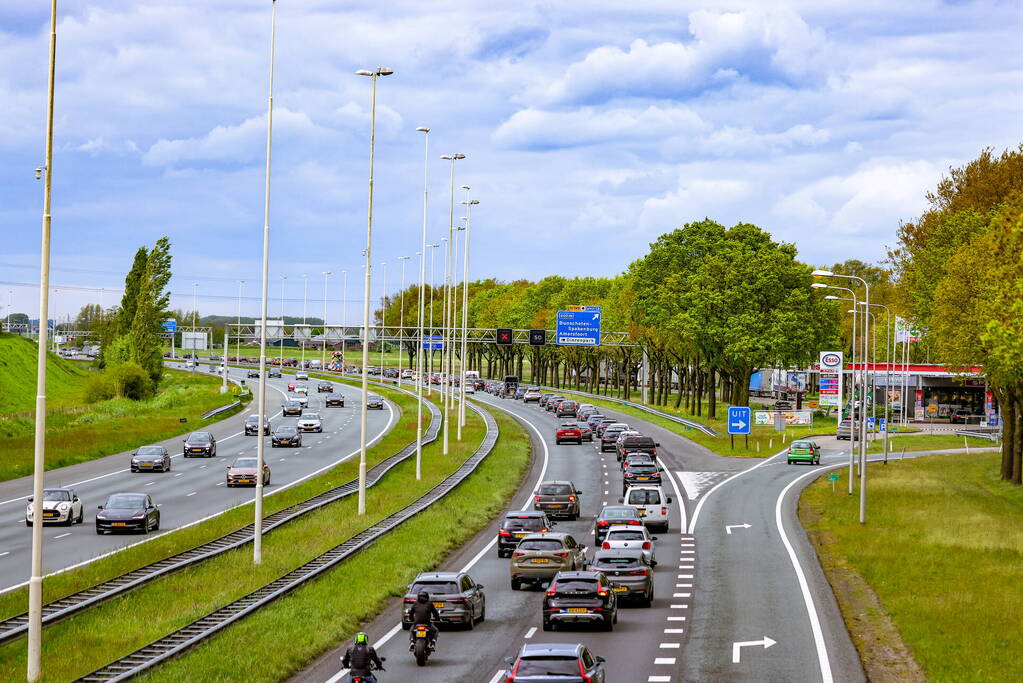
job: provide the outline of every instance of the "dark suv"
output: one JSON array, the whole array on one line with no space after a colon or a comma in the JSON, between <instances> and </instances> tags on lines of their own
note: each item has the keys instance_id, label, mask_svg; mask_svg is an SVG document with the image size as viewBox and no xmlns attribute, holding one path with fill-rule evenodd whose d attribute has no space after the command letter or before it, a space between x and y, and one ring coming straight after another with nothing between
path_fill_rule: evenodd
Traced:
<instances>
[{"instance_id":1,"label":"dark suv","mask_svg":"<svg viewBox=\"0 0 1023 683\"><path fill-rule=\"evenodd\" d=\"M542 627L544 631L551 631L555 625L572 624L597 624L607 631L611 631L617 621L617 598L608 578L602 572L592 571L560 572L555 576L545 594L542 610Z\"/></svg>"},{"instance_id":2,"label":"dark suv","mask_svg":"<svg viewBox=\"0 0 1023 683\"><path fill-rule=\"evenodd\" d=\"M617 595L619 600L636 598L643 607L650 607L654 597L653 569L642 550L623 549L596 550L590 566L593 570L602 572L611 583L613 592Z\"/></svg>"},{"instance_id":3,"label":"dark suv","mask_svg":"<svg viewBox=\"0 0 1023 683\"><path fill-rule=\"evenodd\" d=\"M581 509L580 498L581 491L577 489L571 481L554 480L541 482L534 497L534 510L545 512L552 516L556 515L565 516L573 520L578 518Z\"/></svg>"},{"instance_id":4,"label":"dark suv","mask_svg":"<svg viewBox=\"0 0 1023 683\"><path fill-rule=\"evenodd\" d=\"M620 462L626 453L644 452L656 457L659 443L649 436L627 436L616 445L616 452L617 458Z\"/></svg>"},{"instance_id":5,"label":"dark suv","mask_svg":"<svg viewBox=\"0 0 1023 683\"><path fill-rule=\"evenodd\" d=\"M497 541L498 557L509 557L517 546L520 539L531 533L545 533L552 530L553 523L544 512L533 510L522 510L520 511L511 511L506 514L498 533Z\"/></svg>"},{"instance_id":6,"label":"dark suv","mask_svg":"<svg viewBox=\"0 0 1023 683\"><path fill-rule=\"evenodd\" d=\"M535 643L523 645L517 657L505 658L510 668L506 683L521 683L553 680L580 683L587 681L591 683L606 683L606 676L604 668L604 658L592 654L585 646L580 644Z\"/></svg>"},{"instance_id":7,"label":"dark suv","mask_svg":"<svg viewBox=\"0 0 1023 683\"><path fill-rule=\"evenodd\" d=\"M183 442L183 457L190 457L197 456L202 457L212 457L216 455L216 441L212 434L208 432L194 432L187 437Z\"/></svg>"},{"instance_id":8,"label":"dark suv","mask_svg":"<svg viewBox=\"0 0 1023 683\"><path fill-rule=\"evenodd\" d=\"M259 418L258 414L247 416L245 424L245 435L256 435L259 431ZM270 425L268 419L264 418L264 422L263 435L270 435Z\"/></svg>"},{"instance_id":9,"label":"dark suv","mask_svg":"<svg viewBox=\"0 0 1023 683\"><path fill-rule=\"evenodd\" d=\"M483 585L477 583L465 572L428 572L419 574L413 583L409 585L404 600L402 620L402 628L408 630L412 623L409 608L416 603L419 592L426 591L439 614L441 623L459 624L471 629L485 619L486 603Z\"/></svg>"},{"instance_id":10,"label":"dark suv","mask_svg":"<svg viewBox=\"0 0 1023 683\"><path fill-rule=\"evenodd\" d=\"M555 413L557 418L566 417L576 417L578 403L571 400L563 400L557 407Z\"/></svg>"},{"instance_id":11,"label":"dark suv","mask_svg":"<svg viewBox=\"0 0 1023 683\"><path fill-rule=\"evenodd\" d=\"M626 466L623 471L623 479L622 490L623 496L628 486L645 485L661 485L661 468L654 463L642 462L635 462Z\"/></svg>"}]
</instances>

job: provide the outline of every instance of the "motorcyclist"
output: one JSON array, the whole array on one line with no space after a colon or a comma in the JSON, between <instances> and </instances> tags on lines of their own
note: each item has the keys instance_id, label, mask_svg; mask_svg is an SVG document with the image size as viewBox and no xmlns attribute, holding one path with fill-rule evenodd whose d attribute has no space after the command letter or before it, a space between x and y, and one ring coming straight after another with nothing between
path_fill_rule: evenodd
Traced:
<instances>
[{"instance_id":1,"label":"motorcyclist","mask_svg":"<svg viewBox=\"0 0 1023 683\"><path fill-rule=\"evenodd\" d=\"M426 625L430 633L431 645L435 647L437 638L437 629L434 625L434 622L440 622L440 617L436 608L430 600L428 592L424 590L419 592L416 602L409 609L409 614L411 617L412 627L413 631L417 625Z\"/></svg>"},{"instance_id":2,"label":"motorcyclist","mask_svg":"<svg viewBox=\"0 0 1023 683\"><path fill-rule=\"evenodd\" d=\"M368 637L363 631L355 635L353 643L346 651L341 660L343 666L349 669L349 677L360 676L369 683L376 683L377 679L372 672L374 668L383 671L383 665L374 648L368 644Z\"/></svg>"}]
</instances>

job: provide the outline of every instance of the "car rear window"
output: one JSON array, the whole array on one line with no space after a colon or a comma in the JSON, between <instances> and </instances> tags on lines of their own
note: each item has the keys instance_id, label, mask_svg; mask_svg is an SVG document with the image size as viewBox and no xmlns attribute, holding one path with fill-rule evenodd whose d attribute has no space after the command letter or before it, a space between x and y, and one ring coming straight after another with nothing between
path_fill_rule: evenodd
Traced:
<instances>
[{"instance_id":1,"label":"car rear window","mask_svg":"<svg viewBox=\"0 0 1023 683\"><path fill-rule=\"evenodd\" d=\"M636 489L630 491L628 501L630 504L649 505L653 505L660 504L660 495L658 491L654 490L634 490Z\"/></svg>"},{"instance_id":2,"label":"car rear window","mask_svg":"<svg viewBox=\"0 0 1023 683\"><path fill-rule=\"evenodd\" d=\"M561 550L563 547L560 540L548 539L538 539L530 540L526 539L519 543L518 550L547 551Z\"/></svg>"},{"instance_id":3,"label":"car rear window","mask_svg":"<svg viewBox=\"0 0 1023 683\"><path fill-rule=\"evenodd\" d=\"M802 441L796 441L791 444L791 448L805 449L812 448L812 444L810 442Z\"/></svg>"},{"instance_id":4,"label":"car rear window","mask_svg":"<svg viewBox=\"0 0 1023 683\"><path fill-rule=\"evenodd\" d=\"M644 540L645 537L642 531L622 530L613 530L609 532L608 537L614 540Z\"/></svg>"},{"instance_id":5,"label":"car rear window","mask_svg":"<svg viewBox=\"0 0 1023 683\"><path fill-rule=\"evenodd\" d=\"M547 656L543 657L520 658L515 669L516 675L524 677L533 676L541 677L554 676L573 676L578 677L580 669L578 659L574 657L556 657Z\"/></svg>"},{"instance_id":6,"label":"car rear window","mask_svg":"<svg viewBox=\"0 0 1023 683\"><path fill-rule=\"evenodd\" d=\"M524 530L533 531L545 528L542 518L528 517L526 518L508 518L504 521L503 528L510 530Z\"/></svg>"},{"instance_id":7,"label":"car rear window","mask_svg":"<svg viewBox=\"0 0 1023 683\"><path fill-rule=\"evenodd\" d=\"M601 557L596 559L590 566L594 568L626 568L638 566L639 562L638 558L628 557L613 557Z\"/></svg>"},{"instance_id":8,"label":"car rear window","mask_svg":"<svg viewBox=\"0 0 1023 683\"><path fill-rule=\"evenodd\" d=\"M631 509L609 509L605 508L602 516L607 519L634 518L636 515L635 511Z\"/></svg>"},{"instance_id":9,"label":"car rear window","mask_svg":"<svg viewBox=\"0 0 1023 683\"><path fill-rule=\"evenodd\" d=\"M563 484L547 484L541 486L539 491L540 495L568 495L572 493L572 489L569 485Z\"/></svg>"},{"instance_id":10,"label":"car rear window","mask_svg":"<svg viewBox=\"0 0 1023 683\"><path fill-rule=\"evenodd\" d=\"M561 425L562 429L578 429L578 425L576 423L572 422L568 422Z\"/></svg>"},{"instance_id":11,"label":"car rear window","mask_svg":"<svg viewBox=\"0 0 1023 683\"><path fill-rule=\"evenodd\" d=\"M631 464L628 468L629 472L639 474L649 474L656 473L656 467L652 465L648 464L641 464Z\"/></svg>"},{"instance_id":12,"label":"car rear window","mask_svg":"<svg viewBox=\"0 0 1023 683\"><path fill-rule=\"evenodd\" d=\"M597 579L563 579L556 582L556 586L557 592L561 594L584 593L593 593L597 591L598 583Z\"/></svg>"},{"instance_id":13,"label":"car rear window","mask_svg":"<svg viewBox=\"0 0 1023 683\"><path fill-rule=\"evenodd\" d=\"M444 581L442 582L415 582L410 590L410 593L418 595L418 593L425 590L430 594L452 594L461 592L456 582Z\"/></svg>"}]
</instances>

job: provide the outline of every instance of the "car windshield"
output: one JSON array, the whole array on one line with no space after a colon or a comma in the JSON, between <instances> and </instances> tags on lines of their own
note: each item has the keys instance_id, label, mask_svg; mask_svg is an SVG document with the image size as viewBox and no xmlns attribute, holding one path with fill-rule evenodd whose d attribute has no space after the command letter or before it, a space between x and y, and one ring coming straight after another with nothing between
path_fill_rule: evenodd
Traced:
<instances>
[{"instance_id":1,"label":"car windshield","mask_svg":"<svg viewBox=\"0 0 1023 683\"><path fill-rule=\"evenodd\" d=\"M195 443L205 443L210 441L210 435L206 433L194 433L189 437L189 441Z\"/></svg>"},{"instance_id":2,"label":"car windshield","mask_svg":"<svg viewBox=\"0 0 1023 683\"><path fill-rule=\"evenodd\" d=\"M651 505L660 504L660 496L658 490L634 490L636 489L630 491L628 501L630 504Z\"/></svg>"},{"instance_id":3,"label":"car windshield","mask_svg":"<svg viewBox=\"0 0 1023 683\"><path fill-rule=\"evenodd\" d=\"M320 419L318 413L305 413L302 417L303 420L318 420Z\"/></svg>"},{"instance_id":4,"label":"car windshield","mask_svg":"<svg viewBox=\"0 0 1023 683\"><path fill-rule=\"evenodd\" d=\"M639 565L639 558L631 557L608 556L606 557L596 557L591 565L594 568L627 568Z\"/></svg>"},{"instance_id":5,"label":"car windshield","mask_svg":"<svg viewBox=\"0 0 1023 683\"><path fill-rule=\"evenodd\" d=\"M540 495L568 495L572 493L572 487L566 484L546 484L541 486L539 491Z\"/></svg>"},{"instance_id":6,"label":"car windshield","mask_svg":"<svg viewBox=\"0 0 1023 683\"><path fill-rule=\"evenodd\" d=\"M561 541L552 539L535 539L531 540L524 540L519 543L518 550L549 551L561 550L563 547Z\"/></svg>"},{"instance_id":7,"label":"car windshield","mask_svg":"<svg viewBox=\"0 0 1023 683\"><path fill-rule=\"evenodd\" d=\"M71 497L69 491L58 489L56 490L44 490L43 499L45 501L70 501Z\"/></svg>"},{"instance_id":8,"label":"car windshield","mask_svg":"<svg viewBox=\"0 0 1023 683\"><path fill-rule=\"evenodd\" d=\"M596 592L599 582L595 579L584 579L574 578L572 579L563 579L556 582L557 592L562 594L569 593L591 593Z\"/></svg>"},{"instance_id":9,"label":"car windshield","mask_svg":"<svg viewBox=\"0 0 1023 683\"><path fill-rule=\"evenodd\" d=\"M258 424L259 419L259 415L249 415L247 419L248 424L249 423L253 423Z\"/></svg>"},{"instance_id":10,"label":"car windshield","mask_svg":"<svg viewBox=\"0 0 1023 683\"><path fill-rule=\"evenodd\" d=\"M276 429L275 433L279 435L286 435L293 434L297 431L294 427L290 426L281 426Z\"/></svg>"},{"instance_id":11,"label":"car windshield","mask_svg":"<svg viewBox=\"0 0 1023 683\"><path fill-rule=\"evenodd\" d=\"M286 407L291 408L299 407L301 405L300 402L293 400L287 402Z\"/></svg>"},{"instance_id":12,"label":"car windshield","mask_svg":"<svg viewBox=\"0 0 1023 683\"><path fill-rule=\"evenodd\" d=\"M416 595L420 592L426 590L430 595L439 594L455 594L461 592L456 582L448 581L426 581L422 582L416 581L410 589L410 593Z\"/></svg>"},{"instance_id":13,"label":"car windshield","mask_svg":"<svg viewBox=\"0 0 1023 683\"><path fill-rule=\"evenodd\" d=\"M624 530L612 530L608 535L609 540L644 540L645 536L642 531Z\"/></svg>"},{"instance_id":14,"label":"car windshield","mask_svg":"<svg viewBox=\"0 0 1023 683\"><path fill-rule=\"evenodd\" d=\"M525 530L532 531L546 528L542 518L534 517L527 517L525 518L508 518L504 521L503 528L509 530Z\"/></svg>"},{"instance_id":15,"label":"car windshield","mask_svg":"<svg viewBox=\"0 0 1023 683\"><path fill-rule=\"evenodd\" d=\"M127 494L116 494L109 498L105 507L108 509L122 509L145 508L145 496L141 495Z\"/></svg>"},{"instance_id":16,"label":"car windshield","mask_svg":"<svg viewBox=\"0 0 1023 683\"><path fill-rule=\"evenodd\" d=\"M257 458L237 458L232 465L232 467L237 468L253 468L257 467Z\"/></svg>"},{"instance_id":17,"label":"car windshield","mask_svg":"<svg viewBox=\"0 0 1023 683\"><path fill-rule=\"evenodd\" d=\"M547 656L540 658L520 658L515 669L516 677L541 676L573 676L578 677L580 669L579 660L575 657L556 657Z\"/></svg>"},{"instance_id":18,"label":"car windshield","mask_svg":"<svg viewBox=\"0 0 1023 683\"><path fill-rule=\"evenodd\" d=\"M137 455L162 455L164 451L163 447L157 446L145 446L138 449Z\"/></svg>"}]
</instances>

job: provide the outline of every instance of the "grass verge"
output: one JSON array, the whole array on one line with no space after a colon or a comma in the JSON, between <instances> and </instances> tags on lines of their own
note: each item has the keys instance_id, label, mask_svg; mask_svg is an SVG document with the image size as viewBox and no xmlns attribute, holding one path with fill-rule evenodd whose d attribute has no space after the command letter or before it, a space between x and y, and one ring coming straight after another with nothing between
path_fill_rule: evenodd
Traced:
<instances>
[{"instance_id":1,"label":"grass verge","mask_svg":"<svg viewBox=\"0 0 1023 683\"><path fill-rule=\"evenodd\" d=\"M915 435L900 436L889 439L889 453L901 453L904 449L908 452L932 450L955 449L965 448L967 444L971 448L988 448L995 447L996 443L988 439L973 437L964 437L951 434L919 434ZM883 453L883 443L879 435L868 446L867 453Z\"/></svg>"},{"instance_id":2,"label":"grass verge","mask_svg":"<svg viewBox=\"0 0 1023 683\"><path fill-rule=\"evenodd\" d=\"M879 639L873 627L837 570L856 573L877 596L878 616L890 619L928 680L957 681L1023 680L1023 658L1008 656L1018 644L1018 615L1023 613L1023 585L1019 580L1019 567L1023 566L1023 488L998 480L999 454L984 453L928 456L885 465L870 464L872 517L867 527L858 524L858 497L832 493L829 483L817 480L806 489L800 501L800 517L811 536L865 666L884 660L871 645ZM869 677L873 680L901 680L897 672L882 669Z\"/></svg>"},{"instance_id":3,"label":"grass verge","mask_svg":"<svg viewBox=\"0 0 1023 683\"><path fill-rule=\"evenodd\" d=\"M44 680L69 680L87 673L246 594L288 572L409 503L455 469L481 442L484 430L482 420L473 414L463 432L463 441L450 449L449 456L441 456L439 443L424 449L423 480L415 481L415 461L406 461L392 470L367 496L367 515L356 515L357 499L353 496L310 513L264 538L262 565L252 566L250 547L235 550L183 571L154 581L151 585L117 598L73 619L48 628L44 641L43 658L48 664ZM20 641L0 648L0 679L13 680L24 667L26 642ZM247 665L244 676L252 673Z\"/></svg>"},{"instance_id":4,"label":"grass verge","mask_svg":"<svg viewBox=\"0 0 1023 683\"><path fill-rule=\"evenodd\" d=\"M0 332L0 386L4 387L0 394L0 415L30 413L35 407L37 360L38 345L33 341L14 334ZM47 359L47 398L48 410L60 410L82 405L90 373L86 368L49 353Z\"/></svg>"}]
</instances>

